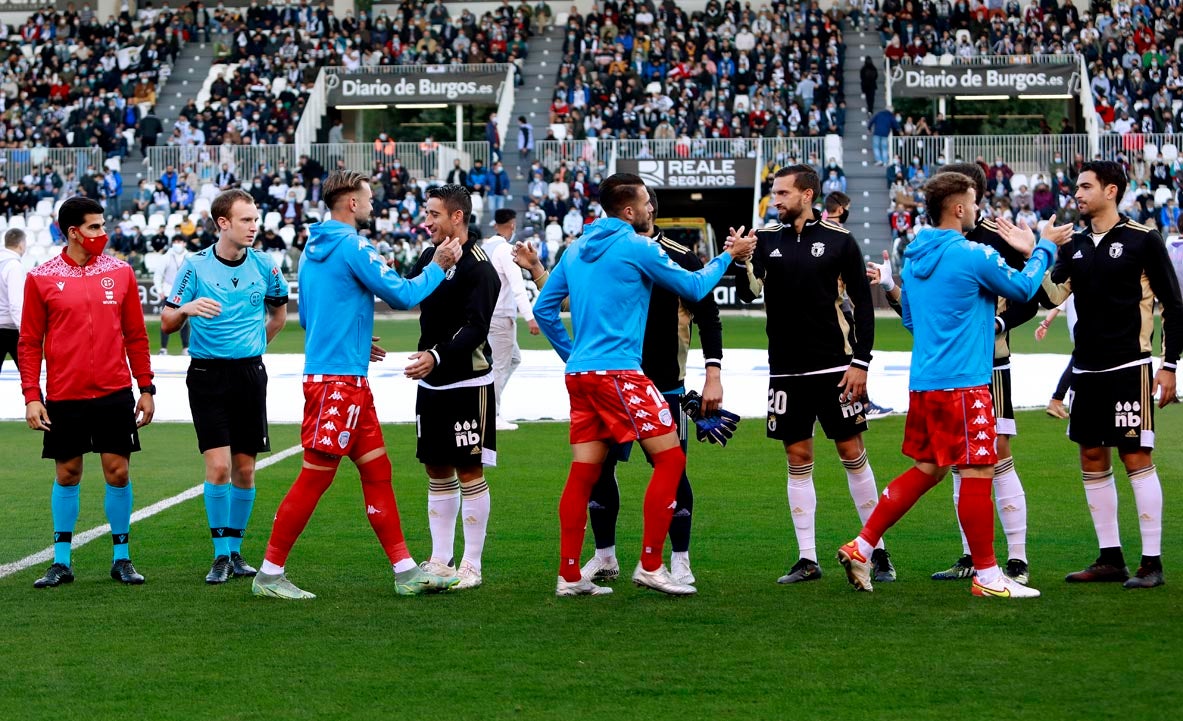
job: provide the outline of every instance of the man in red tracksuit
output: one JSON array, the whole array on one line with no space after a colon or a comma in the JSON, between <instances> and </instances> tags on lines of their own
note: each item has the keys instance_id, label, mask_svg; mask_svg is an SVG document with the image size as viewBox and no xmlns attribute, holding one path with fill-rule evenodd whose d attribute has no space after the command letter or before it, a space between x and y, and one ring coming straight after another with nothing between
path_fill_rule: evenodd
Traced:
<instances>
[{"instance_id":1,"label":"man in red tracksuit","mask_svg":"<svg viewBox=\"0 0 1183 721\"><path fill-rule=\"evenodd\" d=\"M45 432L42 457L56 461L56 477L51 496L54 531L54 562L34 587L44 588L74 581L70 560L72 536L79 512L79 489L85 453L99 452L106 482L105 511L111 527L114 550L111 577L126 584L142 584L145 578L137 573L127 554L133 491L128 475L130 453L140 451L138 428L152 422L155 390L147 335L135 274L127 263L102 253L107 241L102 206L92 199L77 196L64 202L56 220L68 243L61 255L33 269L27 277L18 354L28 427ZM40 381L43 356L47 375L47 391L43 397ZM138 403L132 398L132 375L141 391Z\"/></svg>"}]
</instances>

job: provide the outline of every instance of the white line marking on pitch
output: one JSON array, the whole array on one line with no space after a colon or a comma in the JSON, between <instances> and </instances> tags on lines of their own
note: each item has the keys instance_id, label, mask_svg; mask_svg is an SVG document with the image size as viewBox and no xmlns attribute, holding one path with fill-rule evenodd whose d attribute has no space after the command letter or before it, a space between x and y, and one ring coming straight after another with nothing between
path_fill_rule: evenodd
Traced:
<instances>
[{"instance_id":1,"label":"white line marking on pitch","mask_svg":"<svg viewBox=\"0 0 1183 721\"><path fill-rule=\"evenodd\" d=\"M200 484L134 512L131 518L131 524L151 517L183 502L202 495L204 484ZM52 545L42 550L12 563L0 565L0 579L22 571L33 566L52 560L54 550ZM75 550L98 538L110 534L110 527L108 523L74 535L73 546ZM255 470L261 470L295 455L303 449L297 445L274 454L258 462Z\"/></svg>"}]
</instances>

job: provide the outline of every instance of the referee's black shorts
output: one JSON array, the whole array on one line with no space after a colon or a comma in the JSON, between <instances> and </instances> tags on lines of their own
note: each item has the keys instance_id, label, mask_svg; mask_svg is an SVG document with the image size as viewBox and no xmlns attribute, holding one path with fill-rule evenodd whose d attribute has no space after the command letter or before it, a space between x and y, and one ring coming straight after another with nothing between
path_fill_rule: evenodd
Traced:
<instances>
[{"instance_id":1,"label":"referee's black shorts","mask_svg":"<svg viewBox=\"0 0 1183 721\"><path fill-rule=\"evenodd\" d=\"M99 398L83 400L46 401L45 405L52 429L44 433L42 458L58 461L72 460L91 452L113 454L127 457L141 449L135 415L135 402L132 392L129 388Z\"/></svg>"},{"instance_id":2,"label":"referee's black shorts","mask_svg":"<svg viewBox=\"0 0 1183 721\"><path fill-rule=\"evenodd\" d=\"M186 379L191 410L200 452L229 446L232 453L253 455L270 451L266 396L268 378L261 356L241 359L192 359Z\"/></svg>"}]
</instances>

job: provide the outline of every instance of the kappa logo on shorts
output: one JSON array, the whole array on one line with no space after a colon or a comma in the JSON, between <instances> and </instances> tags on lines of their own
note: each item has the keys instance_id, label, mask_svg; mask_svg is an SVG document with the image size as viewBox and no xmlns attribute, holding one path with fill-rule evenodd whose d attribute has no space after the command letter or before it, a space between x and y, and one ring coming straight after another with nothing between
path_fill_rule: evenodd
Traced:
<instances>
[{"instance_id":1,"label":"kappa logo on shorts","mask_svg":"<svg viewBox=\"0 0 1183 721\"><path fill-rule=\"evenodd\" d=\"M329 400L338 401L343 401L344 399L342 395L338 391L334 391L329 397Z\"/></svg>"},{"instance_id":2,"label":"kappa logo on shorts","mask_svg":"<svg viewBox=\"0 0 1183 721\"><path fill-rule=\"evenodd\" d=\"M653 415L643 409L638 409L634 415L635 418L643 420L649 418Z\"/></svg>"},{"instance_id":3,"label":"kappa logo on shorts","mask_svg":"<svg viewBox=\"0 0 1183 721\"><path fill-rule=\"evenodd\" d=\"M980 431L975 438L975 440L979 440L983 441L985 440L989 440L990 437L988 433L984 431Z\"/></svg>"},{"instance_id":4,"label":"kappa logo on shorts","mask_svg":"<svg viewBox=\"0 0 1183 721\"><path fill-rule=\"evenodd\" d=\"M640 428L641 432L646 432L656 430L657 427L650 423L646 422Z\"/></svg>"},{"instance_id":5,"label":"kappa logo on shorts","mask_svg":"<svg viewBox=\"0 0 1183 721\"><path fill-rule=\"evenodd\" d=\"M624 391L631 391L635 390L636 386L634 383L627 382L622 385Z\"/></svg>"},{"instance_id":6,"label":"kappa logo on shorts","mask_svg":"<svg viewBox=\"0 0 1183 721\"><path fill-rule=\"evenodd\" d=\"M336 431L337 429L334 422L330 420L326 422L322 425L322 429L328 431Z\"/></svg>"},{"instance_id":7,"label":"kappa logo on shorts","mask_svg":"<svg viewBox=\"0 0 1183 721\"><path fill-rule=\"evenodd\" d=\"M672 424L672 414L668 408L664 408L659 412L658 419L663 425L668 426Z\"/></svg>"},{"instance_id":8,"label":"kappa logo on shorts","mask_svg":"<svg viewBox=\"0 0 1183 721\"><path fill-rule=\"evenodd\" d=\"M319 440L320 445L332 446L332 439L327 436L322 436Z\"/></svg>"},{"instance_id":9,"label":"kappa logo on shorts","mask_svg":"<svg viewBox=\"0 0 1183 721\"><path fill-rule=\"evenodd\" d=\"M1115 404L1114 426L1120 428L1127 428L1134 429L1140 427L1142 423L1141 410L1140 402L1119 402ZM1129 436L1136 437L1136 433Z\"/></svg>"},{"instance_id":10,"label":"kappa logo on shorts","mask_svg":"<svg viewBox=\"0 0 1183 721\"><path fill-rule=\"evenodd\" d=\"M975 425L986 425L988 422L987 418L983 415L980 415L973 419L972 423Z\"/></svg>"},{"instance_id":11,"label":"kappa logo on shorts","mask_svg":"<svg viewBox=\"0 0 1183 721\"><path fill-rule=\"evenodd\" d=\"M974 404L970 407L973 409L983 409L987 406L979 399L974 401Z\"/></svg>"},{"instance_id":12,"label":"kappa logo on shorts","mask_svg":"<svg viewBox=\"0 0 1183 721\"><path fill-rule=\"evenodd\" d=\"M480 436L476 431L479 427L476 421L471 421L457 422L454 426L456 447L479 446L481 440Z\"/></svg>"},{"instance_id":13,"label":"kappa logo on shorts","mask_svg":"<svg viewBox=\"0 0 1183 721\"><path fill-rule=\"evenodd\" d=\"M326 416L335 417L339 417L340 414L336 406L330 406L328 410L325 413Z\"/></svg>"},{"instance_id":14,"label":"kappa logo on shorts","mask_svg":"<svg viewBox=\"0 0 1183 721\"><path fill-rule=\"evenodd\" d=\"M980 446L975 452L974 455L980 457L989 455L989 451L984 446Z\"/></svg>"},{"instance_id":15,"label":"kappa logo on shorts","mask_svg":"<svg viewBox=\"0 0 1183 721\"><path fill-rule=\"evenodd\" d=\"M338 436L337 442L339 447L343 449L348 445L351 435L349 431L342 431Z\"/></svg>"},{"instance_id":16,"label":"kappa logo on shorts","mask_svg":"<svg viewBox=\"0 0 1183 721\"><path fill-rule=\"evenodd\" d=\"M639 405L643 403L643 399L636 395L632 395L627 399L628 405Z\"/></svg>"}]
</instances>

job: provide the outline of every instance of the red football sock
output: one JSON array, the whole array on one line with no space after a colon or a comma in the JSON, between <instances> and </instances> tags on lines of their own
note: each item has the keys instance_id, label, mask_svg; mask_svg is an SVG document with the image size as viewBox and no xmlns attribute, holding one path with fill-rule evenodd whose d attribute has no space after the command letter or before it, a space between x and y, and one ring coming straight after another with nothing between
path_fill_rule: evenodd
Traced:
<instances>
[{"instance_id":1,"label":"red football sock","mask_svg":"<svg viewBox=\"0 0 1183 721\"><path fill-rule=\"evenodd\" d=\"M859 535L871 546L875 546L886 532L891 527L910 510L920 497L939 482L938 478L927 474L914 467L892 481L881 495L877 505Z\"/></svg>"},{"instance_id":2,"label":"red football sock","mask_svg":"<svg viewBox=\"0 0 1183 721\"><path fill-rule=\"evenodd\" d=\"M292 547L306 526L320 499L333 480L340 460L322 454L305 451L304 458L308 463L319 466L333 466L328 470L303 468L277 509L272 531L265 554L265 560L279 566L283 566Z\"/></svg>"},{"instance_id":3,"label":"red football sock","mask_svg":"<svg viewBox=\"0 0 1183 721\"><path fill-rule=\"evenodd\" d=\"M677 488L686 466L686 456L680 447L677 446L652 455L653 473L645 495L643 513L644 518L643 531L643 548L641 558L642 567L647 571L657 570L663 563L663 547L675 509Z\"/></svg>"},{"instance_id":4,"label":"red football sock","mask_svg":"<svg viewBox=\"0 0 1183 721\"><path fill-rule=\"evenodd\" d=\"M383 454L358 467L361 481L367 518L392 565L410 557L402 530L396 499L392 485L392 467L388 456Z\"/></svg>"},{"instance_id":5,"label":"red football sock","mask_svg":"<svg viewBox=\"0 0 1183 721\"><path fill-rule=\"evenodd\" d=\"M592 489L599 476L601 465L581 462L572 462L568 478L559 503L559 514L561 535L560 544L560 575L568 582L580 581L580 559L586 529L587 509Z\"/></svg>"},{"instance_id":6,"label":"red football sock","mask_svg":"<svg viewBox=\"0 0 1183 721\"><path fill-rule=\"evenodd\" d=\"M962 473L960 493L957 510L959 519L967 540L975 569L986 569L996 565L996 559L993 546L994 536L994 516L991 495L993 479L968 477Z\"/></svg>"}]
</instances>

